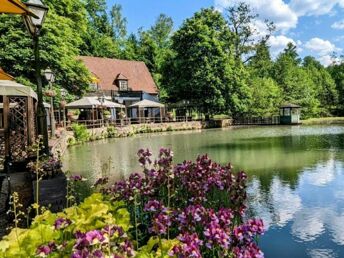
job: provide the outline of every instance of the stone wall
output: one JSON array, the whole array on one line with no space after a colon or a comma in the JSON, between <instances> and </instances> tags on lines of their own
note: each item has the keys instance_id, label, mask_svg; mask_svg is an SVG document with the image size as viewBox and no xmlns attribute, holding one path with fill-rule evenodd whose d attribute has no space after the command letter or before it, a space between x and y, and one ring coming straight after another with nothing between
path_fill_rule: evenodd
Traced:
<instances>
[{"instance_id":1,"label":"stone wall","mask_svg":"<svg viewBox=\"0 0 344 258\"><path fill-rule=\"evenodd\" d=\"M132 125L120 127L104 127L100 128L88 129L91 136L91 140L97 140L107 138L114 138L127 137L132 136L137 134L148 133L164 132L175 131L194 130L198 130L208 128L219 128L228 127L232 125L232 120L228 119L221 119L223 120L198 121L179 122L163 123L156 123ZM58 153L63 154L68 147L69 139L73 137L73 131L64 131L60 133L59 138L52 140L50 144L52 151L56 156Z\"/></svg>"}]
</instances>

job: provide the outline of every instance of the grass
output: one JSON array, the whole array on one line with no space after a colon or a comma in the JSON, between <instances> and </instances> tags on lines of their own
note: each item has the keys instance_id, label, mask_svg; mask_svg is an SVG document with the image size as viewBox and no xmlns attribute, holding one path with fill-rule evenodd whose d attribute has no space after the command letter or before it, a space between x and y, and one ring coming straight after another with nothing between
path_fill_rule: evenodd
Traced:
<instances>
[{"instance_id":1,"label":"grass","mask_svg":"<svg viewBox=\"0 0 344 258\"><path fill-rule=\"evenodd\" d=\"M308 125L325 124L344 124L344 117L326 117L322 118L313 118L305 120L302 120L302 124L304 125Z\"/></svg>"}]
</instances>

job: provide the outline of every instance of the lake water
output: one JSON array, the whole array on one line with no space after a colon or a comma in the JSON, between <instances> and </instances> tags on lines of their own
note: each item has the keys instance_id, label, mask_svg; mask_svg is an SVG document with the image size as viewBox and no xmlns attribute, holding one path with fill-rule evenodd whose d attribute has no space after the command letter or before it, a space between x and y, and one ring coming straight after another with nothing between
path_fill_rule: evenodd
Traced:
<instances>
[{"instance_id":1,"label":"lake water","mask_svg":"<svg viewBox=\"0 0 344 258\"><path fill-rule=\"evenodd\" d=\"M344 126L338 125L329 126L294 126L258 127L197 131L142 135L128 138L104 140L70 148L64 156L65 169L86 176L92 181L108 173L112 180L124 177L130 173L140 171L136 158L136 153L139 148L150 148L155 155L161 146L168 147L174 150L175 163L185 160L194 160L198 154L208 153L213 160L224 164L230 162L234 165L235 170L245 170L249 176L250 180L248 191L249 197L250 214L263 218L267 231L260 241L260 245L264 252L266 257L293 257L297 258L308 257L344 257Z\"/></svg>"}]
</instances>

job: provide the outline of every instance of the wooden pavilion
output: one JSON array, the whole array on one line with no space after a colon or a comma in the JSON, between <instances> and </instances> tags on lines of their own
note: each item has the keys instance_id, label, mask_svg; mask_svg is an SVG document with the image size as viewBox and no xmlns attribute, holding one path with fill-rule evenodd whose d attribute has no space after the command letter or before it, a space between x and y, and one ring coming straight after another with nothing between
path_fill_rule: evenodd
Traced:
<instances>
[{"instance_id":1,"label":"wooden pavilion","mask_svg":"<svg viewBox=\"0 0 344 258\"><path fill-rule=\"evenodd\" d=\"M135 103L130 106L130 116L133 122L133 119L137 119L139 123L154 122L163 122L163 121L165 117L165 105L162 104L158 102L147 100L146 99Z\"/></svg>"},{"instance_id":2,"label":"wooden pavilion","mask_svg":"<svg viewBox=\"0 0 344 258\"><path fill-rule=\"evenodd\" d=\"M301 106L289 103L287 103L280 106L280 124L284 125L299 124L300 124L300 114Z\"/></svg>"},{"instance_id":3,"label":"wooden pavilion","mask_svg":"<svg viewBox=\"0 0 344 258\"><path fill-rule=\"evenodd\" d=\"M102 120L104 119L99 111L105 108L105 109L109 109L111 113L111 119L113 120L117 119L117 110L123 110L126 108L124 105L117 103L104 99L103 103L96 97L84 97L80 99L70 103L66 105L66 109L74 110L76 109L81 110L84 112L86 112L84 118L83 116L83 120L90 120L94 121L98 120Z\"/></svg>"},{"instance_id":4,"label":"wooden pavilion","mask_svg":"<svg viewBox=\"0 0 344 258\"><path fill-rule=\"evenodd\" d=\"M30 146L35 142L36 136L36 128L35 115L37 95L31 88L10 80L0 80L0 166L6 170L7 162L23 162L27 159Z\"/></svg>"}]
</instances>

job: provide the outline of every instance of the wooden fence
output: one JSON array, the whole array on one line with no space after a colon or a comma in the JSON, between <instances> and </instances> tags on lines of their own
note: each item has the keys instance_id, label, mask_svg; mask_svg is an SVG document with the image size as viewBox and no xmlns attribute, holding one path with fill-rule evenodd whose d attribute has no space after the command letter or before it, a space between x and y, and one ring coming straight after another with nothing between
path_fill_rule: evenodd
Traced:
<instances>
[{"instance_id":1,"label":"wooden fence","mask_svg":"<svg viewBox=\"0 0 344 258\"><path fill-rule=\"evenodd\" d=\"M280 117L278 116L272 116L270 117L250 117L235 119L233 121L233 125L279 125L280 123Z\"/></svg>"}]
</instances>

